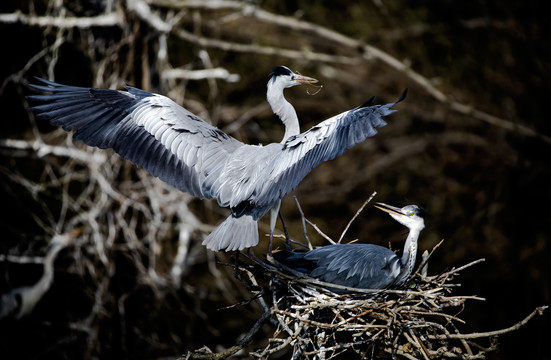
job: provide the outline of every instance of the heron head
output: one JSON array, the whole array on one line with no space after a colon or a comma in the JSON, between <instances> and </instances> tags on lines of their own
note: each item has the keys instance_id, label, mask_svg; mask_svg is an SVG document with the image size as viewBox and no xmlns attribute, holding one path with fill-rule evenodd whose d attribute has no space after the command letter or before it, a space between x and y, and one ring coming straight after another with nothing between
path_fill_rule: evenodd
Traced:
<instances>
[{"instance_id":1,"label":"heron head","mask_svg":"<svg viewBox=\"0 0 551 360\"><path fill-rule=\"evenodd\" d=\"M416 228L420 230L424 228L424 217L427 211L415 205L408 205L401 208L396 207L392 206L382 203L376 203L375 207L381 210L386 212L393 218L405 226L411 229Z\"/></svg>"},{"instance_id":2,"label":"heron head","mask_svg":"<svg viewBox=\"0 0 551 360\"><path fill-rule=\"evenodd\" d=\"M313 78L307 77L293 72L288 68L284 66L276 66L270 74L270 78L269 85L278 85L283 88L287 88L298 85L305 84L313 84L318 82L318 80Z\"/></svg>"}]
</instances>

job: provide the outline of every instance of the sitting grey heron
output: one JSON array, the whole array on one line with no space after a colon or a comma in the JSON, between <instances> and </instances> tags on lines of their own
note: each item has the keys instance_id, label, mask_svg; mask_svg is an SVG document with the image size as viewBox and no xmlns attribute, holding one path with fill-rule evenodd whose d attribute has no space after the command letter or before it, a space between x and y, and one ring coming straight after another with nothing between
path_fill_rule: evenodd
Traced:
<instances>
[{"instance_id":1,"label":"sitting grey heron","mask_svg":"<svg viewBox=\"0 0 551 360\"><path fill-rule=\"evenodd\" d=\"M393 218L410 229L405 243L402 256L398 257L393 251L388 248L372 244L337 244L325 246L306 252L300 252L280 251L273 254L274 258L285 267L325 282L350 287L365 289L381 289L391 286L401 286L410 275L415 264L418 237L424 226L424 210L415 205L408 205L402 208L395 207L381 203L377 203L376 207L386 212Z\"/></svg>"},{"instance_id":2,"label":"sitting grey heron","mask_svg":"<svg viewBox=\"0 0 551 360\"><path fill-rule=\"evenodd\" d=\"M257 221L271 209L270 246L281 198L293 190L315 166L342 154L350 147L376 134L376 128L387 125L381 118L394 112L391 107L404 98L406 91L396 102L383 105L373 105L374 98L359 107L342 113L320 123L301 134L296 109L283 97L283 89L297 85L315 83L316 79L296 74L286 67L278 66L273 69L267 88L267 100L286 127L283 141L264 146L244 144L211 125L166 97L128 86L125 91L68 86L37 78L42 85L30 85L34 89L52 94L28 96L30 100L39 104L31 109L36 116L68 131L74 131L73 138L99 148L111 148L124 158L178 189L201 198L215 198L221 207L230 207L231 213L202 243L212 250L240 250L255 246L258 242Z\"/></svg>"}]
</instances>

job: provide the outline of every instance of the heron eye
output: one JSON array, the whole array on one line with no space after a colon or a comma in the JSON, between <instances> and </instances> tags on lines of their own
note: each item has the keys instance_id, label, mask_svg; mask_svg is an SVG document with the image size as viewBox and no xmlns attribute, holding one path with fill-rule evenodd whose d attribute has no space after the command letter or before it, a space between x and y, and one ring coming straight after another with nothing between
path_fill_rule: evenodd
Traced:
<instances>
[{"instance_id":1,"label":"heron eye","mask_svg":"<svg viewBox=\"0 0 551 360\"><path fill-rule=\"evenodd\" d=\"M414 215L413 212L409 212L408 216L410 216L410 217Z\"/></svg>"}]
</instances>

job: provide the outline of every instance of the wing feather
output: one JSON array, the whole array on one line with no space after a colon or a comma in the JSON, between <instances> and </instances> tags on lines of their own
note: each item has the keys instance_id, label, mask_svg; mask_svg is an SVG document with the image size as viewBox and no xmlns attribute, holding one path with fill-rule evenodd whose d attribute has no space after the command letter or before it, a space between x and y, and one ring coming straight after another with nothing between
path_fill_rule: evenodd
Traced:
<instances>
[{"instance_id":1,"label":"wing feather","mask_svg":"<svg viewBox=\"0 0 551 360\"><path fill-rule=\"evenodd\" d=\"M400 259L390 249L371 244L338 244L321 247L308 252L304 255L304 259L310 261L315 262L316 265L310 273L310 276L321 279L325 281L347 286L376 289L385 287L392 283L399 273Z\"/></svg>"},{"instance_id":2,"label":"wing feather","mask_svg":"<svg viewBox=\"0 0 551 360\"><path fill-rule=\"evenodd\" d=\"M123 157L177 188L203 198L219 197L211 191L211 184L202 182L210 175L220 172L220 162L224 163L236 149L244 145L175 103L166 97L127 86L127 91L85 88L63 85L37 78L41 85L30 85L34 89L51 94L28 97L37 104L33 109L38 118L47 120L67 131L74 131L74 138L82 141L91 146L102 148L112 148Z\"/></svg>"},{"instance_id":3,"label":"wing feather","mask_svg":"<svg viewBox=\"0 0 551 360\"><path fill-rule=\"evenodd\" d=\"M376 128L383 127L387 123L381 118L395 112L392 107L404 98L406 91L397 101L384 105L361 107L342 113L323 122L303 133L289 138L283 145L282 151L275 157L270 167L272 170L257 184L256 195L254 204L261 207L272 203L293 190L310 171L322 162L330 160L344 153L348 148L373 136L377 133Z\"/></svg>"}]
</instances>

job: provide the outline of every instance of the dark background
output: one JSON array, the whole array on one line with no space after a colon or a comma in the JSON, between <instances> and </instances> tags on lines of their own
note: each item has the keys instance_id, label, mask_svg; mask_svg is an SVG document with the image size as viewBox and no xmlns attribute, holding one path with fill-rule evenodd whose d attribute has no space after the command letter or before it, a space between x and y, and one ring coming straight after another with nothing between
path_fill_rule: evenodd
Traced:
<instances>
[{"instance_id":1,"label":"dark background","mask_svg":"<svg viewBox=\"0 0 551 360\"><path fill-rule=\"evenodd\" d=\"M39 132L52 144L74 146L48 124L34 123L24 96L32 93L25 86L34 75L73 85L120 88L126 83L167 95L242 141L253 143L279 142L284 131L265 103L265 84L273 65L283 65L319 80L324 87L315 95L317 89L298 87L286 91L286 97L296 107L303 131L322 120L356 106L376 94L378 103L394 101L406 87L409 95L379 134L313 171L294 191L307 218L335 240L362 203L376 190L375 200L398 206L414 203L427 209L426 228L420 237L420 250L430 249L442 239L446 239L430 263L431 274L484 257L487 261L462 272L460 294L484 296L485 302L469 302L460 315L466 322L463 332L486 331L510 326L539 306L550 303L549 225L551 127L547 114L551 66L548 14L534 1L478 1L474 2L440 1L382 2L258 1L258 8L282 16L279 23L251 15L239 8L210 9L154 0L150 8L161 19L177 19L166 38L126 2L115 2L114 11L121 16L119 25L61 28L3 19L0 23L0 110L0 138L34 140ZM192 233L193 259L182 276L181 286L165 285L160 296L139 275L133 262L113 248L108 257L118 265L109 276L109 296L102 311L89 318L93 295L104 268L93 255L85 231L78 243L62 251L55 262L55 283L31 314L19 320L0 319L2 342L0 351L22 358L61 356L151 358L177 355L203 346L232 346L261 313L254 305L223 311L216 310L248 297L225 267L213 271L214 257L199 246L208 229L202 228ZM44 256L51 233L45 232L44 219L60 219L57 210L63 188L50 185L32 192L20 183L23 177L38 185L52 171L62 177L65 158L54 160L2 146L0 156L2 254ZM547 312L516 332L500 337L500 351L489 356L496 359L549 359L550 320ZM346 234L345 241L369 242L401 248L406 231L369 204ZM95 17L108 11L104 2L82 0L62 3L2 1L0 14L28 14L72 18ZM167 80L162 72L173 67L194 70L218 66L240 76L239 82ZM41 266L2 262L2 294L40 276ZM225 216L212 201L185 200L201 223L214 225ZM292 237L303 241L301 218L291 195L283 199L282 212ZM178 235L175 227L156 240L168 255L159 256L156 267L163 274L163 256L171 258ZM296 19L340 33L355 43L347 45L320 32L294 26ZM132 167L111 155L108 160L123 168L114 180L144 180ZM78 268L78 254L98 266L96 275ZM369 52L364 43L383 51L398 62L393 63ZM86 190L86 179L76 179L69 191L75 193ZM220 43L256 45L250 48L224 47ZM115 243L124 248L125 234L117 233ZM309 228L310 237L320 245L324 241ZM168 57L158 57L165 38ZM97 330L96 343L90 345L90 329ZM197 37L193 39L177 34L180 28ZM216 254L218 261L228 261L226 254ZM261 234L268 230L266 218L261 225ZM259 47L274 49L263 54ZM243 125L231 130L236 121ZM280 49L297 51L290 55ZM85 166L75 166L86 174ZM85 330L74 328L85 323Z\"/></svg>"}]
</instances>

